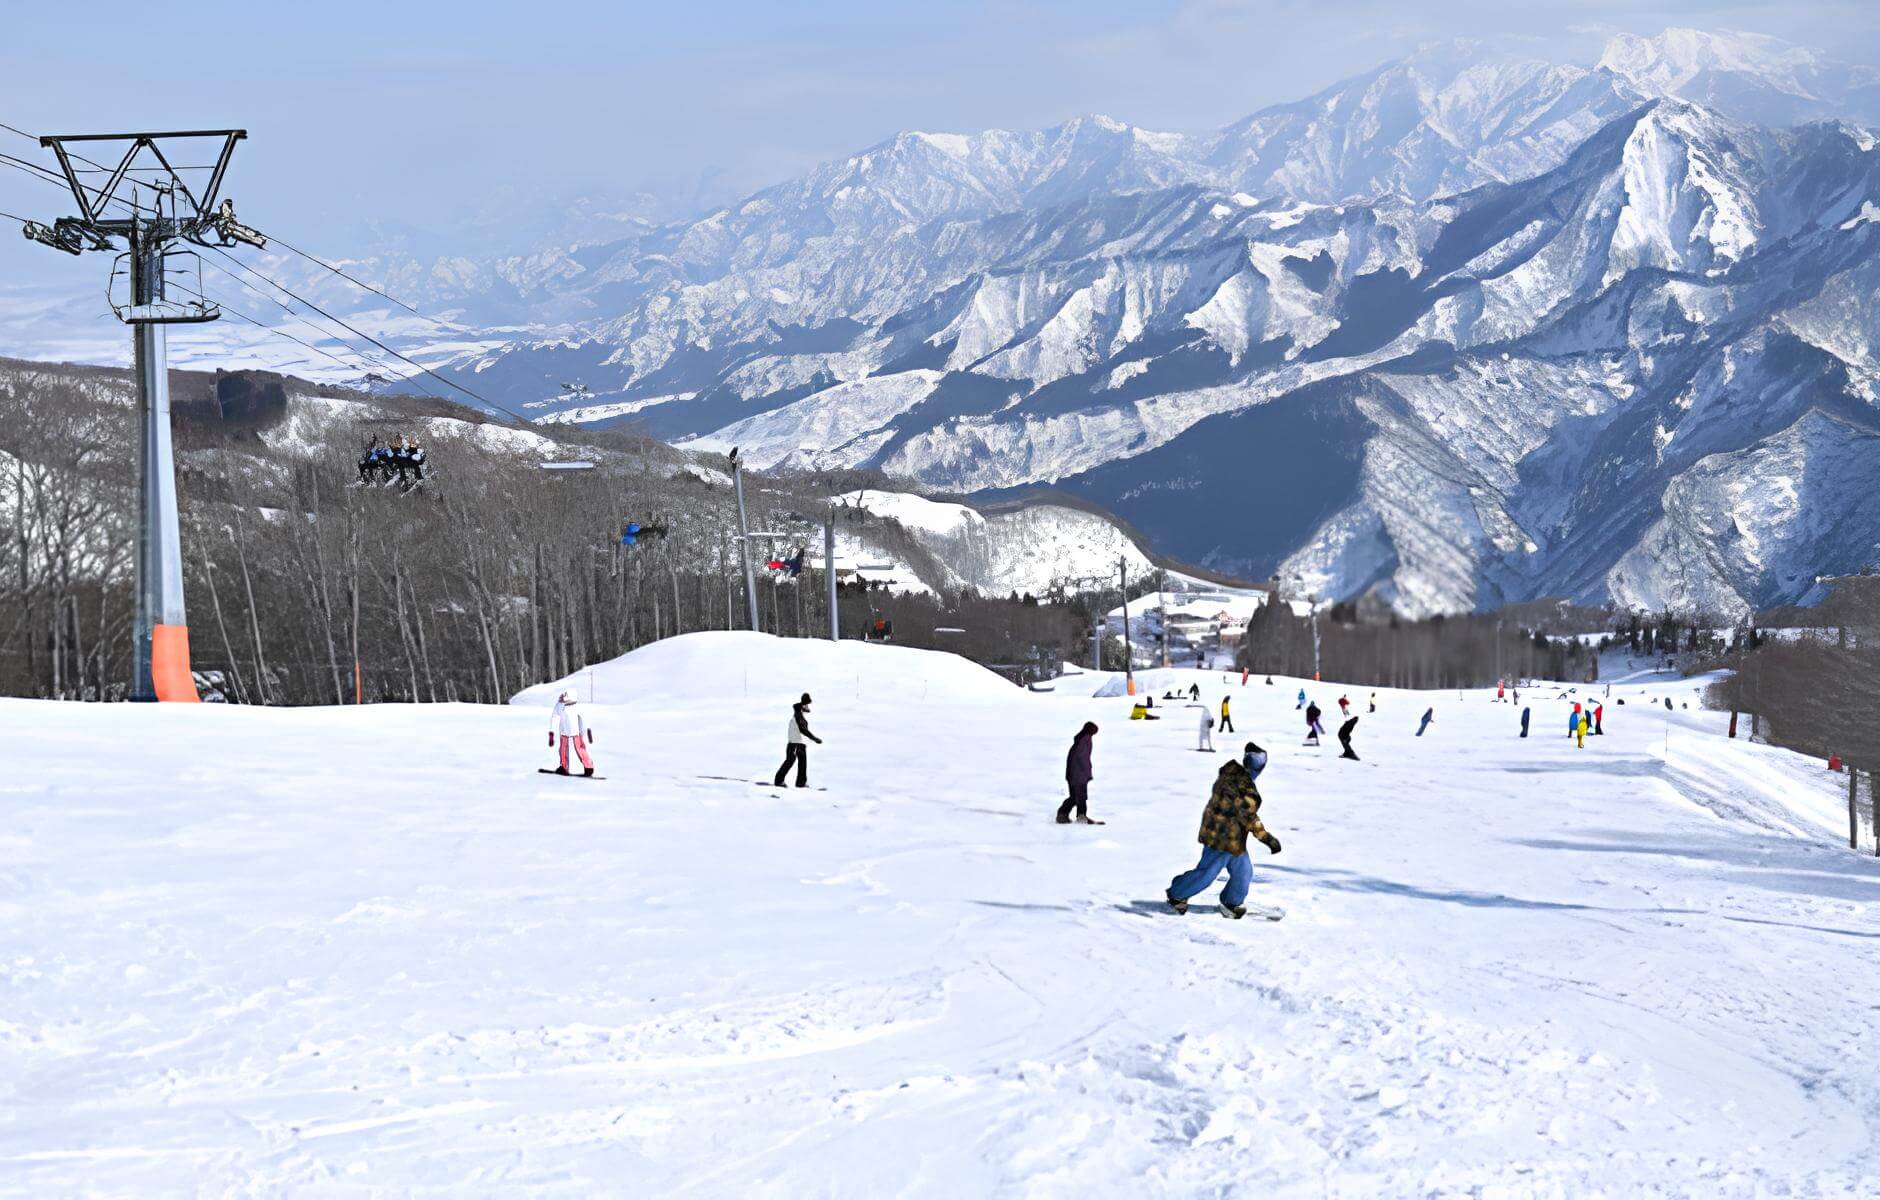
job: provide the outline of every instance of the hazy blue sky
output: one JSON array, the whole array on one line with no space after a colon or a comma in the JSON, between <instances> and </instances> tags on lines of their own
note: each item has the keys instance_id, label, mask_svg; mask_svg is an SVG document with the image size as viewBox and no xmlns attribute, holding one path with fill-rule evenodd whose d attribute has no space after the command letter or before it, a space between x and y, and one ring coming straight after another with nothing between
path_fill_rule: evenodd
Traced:
<instances>
[{"instance_id":1,"label":"hazy blue sky","mask_svg":"<svg viewBox=\"0 0 1880 1200\"><path fill-rule=\"evenodd\" d=\"M545 0L520 4L329 0L314 4L89 2L79 8L55 3L10 4L0 36L0 120L36 131L239 124L251 130L230 189L256 224L300 233L331 253L366 218L437 229L527 194L689 194L707 175L744 190L906 129L1032 128L1091 110L1157 128L1200 129L1225 123L1270 102L1295 98L1431 40L1459 35L1530 38L1534 53L1591 61L1606 31L1653 32L1673 24L1770 32L1862 63L1880 58L1880 3L1827 0L1768 3L1587 0L1132 0L980 0L669 3ZM44 211L56 198L13 172L0 172L0 209ZM0 133L10 154L29 146Z\"/></svg>"}]
</instances>

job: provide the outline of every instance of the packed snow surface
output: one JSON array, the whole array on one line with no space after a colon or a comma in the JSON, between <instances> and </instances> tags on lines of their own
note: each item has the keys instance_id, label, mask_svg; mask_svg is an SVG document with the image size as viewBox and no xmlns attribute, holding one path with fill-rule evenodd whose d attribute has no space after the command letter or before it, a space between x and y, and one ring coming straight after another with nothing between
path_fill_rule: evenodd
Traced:
<instances>
[{"instance_id":1,"label":"packed snow surface","mask_svg":"<svg viewBox=\"0 0 1880 1200\"><path fill-rule=\"evenodd\" d=\"M547 711L532 704L301 710L0 702L0 929L0 1191L10 1195L631 1196L1853 1196L1880 1190L1879 863L1843 848L1836 784L1819 762L1721 736L1721 715L1697 712L1691 681L1614 685L1600 736L1573 747L1562 687L1523 690L1534 736L1517 738L1518 710L1479 692L1403 693L1304 683L1323 708L1353 698L1361 763L1300 745L1295 681L1181 671L1138 673L1144 689L1230 694L1239 731L1196 753L1197 709L1158 701L1161 722L1125 721L1128 700L1028 693L912 651L718 636L679 639L596 668L588 711L603 781L545 777ZM1195 863L1197 819L1219 763L1247 737L1270 749L1264 816L1284 853L1256 852L1255 900L1285 907L1282 923L1155 911L1169 878ZM1083 720L1097 720L1092 827L1052 824L1068 742ZM812 792L756 787L780 758L789 698L813 690Z\"/></svg>"}]
</instances>

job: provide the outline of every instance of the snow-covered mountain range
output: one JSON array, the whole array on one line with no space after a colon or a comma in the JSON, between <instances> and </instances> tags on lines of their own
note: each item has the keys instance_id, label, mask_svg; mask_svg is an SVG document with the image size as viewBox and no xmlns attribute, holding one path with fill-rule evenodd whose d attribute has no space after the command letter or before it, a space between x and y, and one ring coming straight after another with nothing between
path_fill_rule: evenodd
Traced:
<instances>
[{"instance_id":1,"label":"snow-covered mountain range","mask_svg":"<svg viewBox=\"0 0 1880 1200\"><path fill-rule=\"evenodd\" d=\"M1540 62L1471 43L1437 46L1204 134L1152 132L1096 115L1031 132L905 133L691 221L613 220L594 241L562 240L523 257L358 264L424 304L448 305L459 327L387 334L452 355L466 384L548 421L635 427L697 449L740 447L755 466L876 467L916 485L995 501L1048 485L1119 513L1167 555L1336 597L1371 591L1410 615L1546 596L1733 611L1808 598L1815 578L1880 559L1880 418L1874 391L1880 335L1880 156L1863 122L1880 118L1880 72L1759 36L1672 30L1653 38L1618 36L1592 66Z\"/></svg>"},{"instance_id":2,"label":"snow-covered mountain range","mask_svg":"<svg viewBox=\"0 0 1880 1200\"><path fill-rule=\"evenodd\" d=\"M739 446L759 466L876 467L938 489L996 496L1048 483L1116 510L1174 556L1247 576L1288 575L1326 595L1375 591L1407 613L1473 608L1543 595L1733 610L1804 598L1817 574L1854 568L1880 554L1874 305L1880 158L1863 126L1823 114L1866 114L1876 74L1763 38L1673 31L1654 39L1617 38L1592 68L1511 59L1470 46L1440 46L1202 136L1150 132L1097 116L1030 133L905 134L688 224L655 230L595 259L575 288L614 317L475 357L476 384L582 422L631 422L702 448ZM547 399L542 380L576 377L595 392L578 401Z\"/></svg>"}]
</instances>

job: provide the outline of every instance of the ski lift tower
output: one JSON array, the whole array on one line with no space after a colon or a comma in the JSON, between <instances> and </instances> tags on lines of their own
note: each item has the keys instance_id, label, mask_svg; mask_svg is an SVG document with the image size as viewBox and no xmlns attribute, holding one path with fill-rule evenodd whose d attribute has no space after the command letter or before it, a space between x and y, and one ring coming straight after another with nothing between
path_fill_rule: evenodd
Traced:
<instances>
[{"instance_id":1,"label":"ski lift tower","mask_svg":"<svg viewBox=\"0 0 1880 1200\"><path fill-rule=\"evenodd\" d=\"M223 179L242 129L176 132L47 136L39 141L55 155L81 215L59 218L50 226L28 221L22 230L28 239L74 255L87 251L118 251L112 281L128 276L128 296L110 298L115 314L132 329L139 418L135 604L131 701L198 701L189 656L168 391L167 325L212 322L221 312L201 294L199 258L186 249L172 249L178 241L215 248L244 244L264 248L265 238L236 221L232 200L218 201ZM190 299L171 300L164 283L193 264L198 280ZM113 168L86 157L85 150L118 156ZM172 155L185 164L195 155L214 156L208 165L174 165ZM80 176L96 172L102 183L86 184Z\"/></svg>"}]
</instances>

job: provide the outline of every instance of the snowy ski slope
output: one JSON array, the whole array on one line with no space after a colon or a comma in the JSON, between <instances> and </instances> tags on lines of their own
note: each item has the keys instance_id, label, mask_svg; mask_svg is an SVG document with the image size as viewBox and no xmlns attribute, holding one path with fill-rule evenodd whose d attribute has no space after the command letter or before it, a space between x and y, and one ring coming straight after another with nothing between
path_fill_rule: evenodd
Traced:
<instances>
[{"instance_id":1,"label":"snowy ski slope","mask_svg":"<svg viewBox=\"0 0 1880 1200\"><path fill-rule=\"evenodd\" d=\"M1256 898L1289 910L1281 924L1134 910L1195 861L1197 818L1221 756L1194 752L1195 709L1150 724L1123 720L1128 700L1024 693L944 655L697 634L595 669L598 782L551 778L539 704L299 710L0 702L0 1193L9 1196L1644 1196L1873 1195L1880 1190L1880 863L1846 850L1834 782L1816 761L1720 737L1721 715L1645 706L1689 682L1618 685L1603 736L1577 751L1565 737L1565 702L1530 691L1534 737L1516 739L1517 712L1480 694L1384 692L1357 729L1362 764L1300 746L1295 680L1145 671L1155 693L1198 680L1210 706L1230 691L1240 732L1270 748L1266 815L1285 852L1256 855ZM1097 719L1092 828L1051 824L1070 734ZM813 690L812 792L753 787L779 760L788 698ZM1333 714L1340 688L1305 685Z\"/></svg>"}]
</instances>

